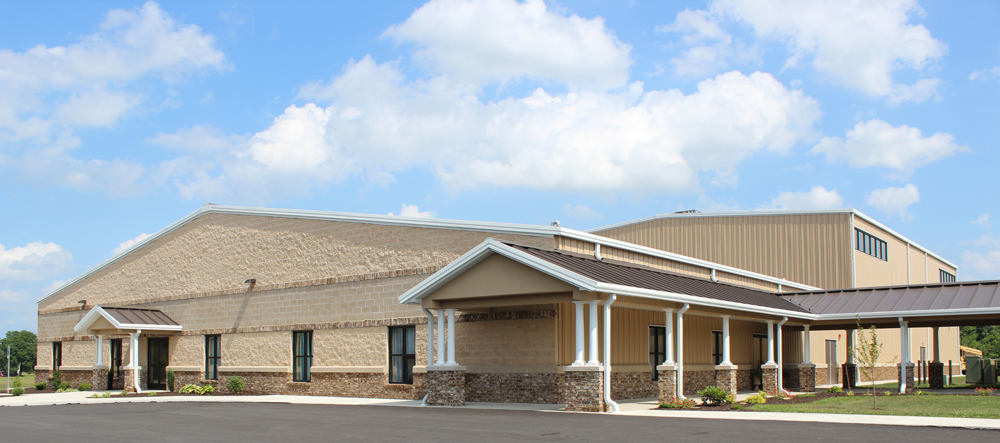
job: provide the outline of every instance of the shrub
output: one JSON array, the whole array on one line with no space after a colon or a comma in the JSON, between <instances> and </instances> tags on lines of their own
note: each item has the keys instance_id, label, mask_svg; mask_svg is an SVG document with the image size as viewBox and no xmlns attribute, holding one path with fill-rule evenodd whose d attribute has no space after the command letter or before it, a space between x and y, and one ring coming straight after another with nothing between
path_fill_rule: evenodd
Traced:
<instances>
[{"instance_id":1,"label":"shrub","mask_svg":"<svg viewBox=\"0 0 1000 443\"><path fill-rule=\"evenodd\" d=\"M110 398L111 396L111 395L110 391L107 391L99 397L104 398Z\"/></svg>"},{"instance_id":2,"label":"shrub","mask_svg":"<svg viewBox=\"0 0 1000 443\"><path fill-rule=\"evenodd\" d=\"M696 403L691 399L687 398L682 400L676 398L673 402L660 404L659 407L663 409L687 409L696 407Z\"/></svg>"},{"instance_id":3,"label":"shrub","mask_svg":"<svg viewBox=\"0 0 1000 443\"><path fill-rule=\"evenodd\" d=\"M25 392L24 388L22 387L15 387L14 389L13 387L12 394L14 396L19 396L24 394Z\"/></svg>"},{"instance_id":4,"label":"shrub","mask_svg":"<svg viewBox=\"0 0 1000 443\"><path fill-rule=\"evenodd\" d=\"M231 376L226 378L228 392L229 391L234 394L240 394L244 392L245 386L245 382L241 377L237 376Z\"/></svg>"},{"instance_id":5,"label":"shrub","mask_svg":"<svg viewBox=\"0 0 1000 443\"><path fill-rule=\"evenodd\" d=\"M856 394L852 391L848 391L845 395L849 397L852 397Z\"/></svg>"},{"instance_id":6,"label":"shrub","mask_svg":"<svg viewBox=\"0 0 1000 443\"><path fill-rule=\"evenodd\" d=\"M742 409L742 405L733 403L733 404L730 405L730 409L733 410L740 410Z\"/></svg>"},{"instance_id":7,"label":"shrub","mask_svg":"<svg viewBox=\"0 0 1000 443\"><path fill-rule=\"evenodd\" d=\"M748 405L762 404L766 404L766 392L760 391L759 393L749 397L745 400Z\"/></svg>"},{"instance_id":8,"label":"shrub","mask_svg":"<svg viewBox=\"0 0 1000 443\"><path fill-rule=\"evenodd\" d=\"M994 394L995 393L997 389L993 388L975 388L974 390L977 395L985 396L989 396Z\"/></svg>"},{"instance_id":9,"label":"shrub","mask_svg":"<svg viewBox=\"0 0 1000 443\"><path fill-rule=\"evenodd\" d=\"M148 395L149 397L153 397L157 396L157 392L150 392Z\"/></svg>"},{"instance_id":10,"label":"shrub","mask_svg":"<svg viewBox=\"0 0 1000 443\"><path fill-rule=\"evenodd\" d=\"M94 393L86 398L102 398L101 394Z\"/></svg>"},{"instance_id":11,"label":"shrub","mask_svg":"<svg viewBox=\"0 0 1000 443\"><path fill-rule=\"evenodd\" d=\"M71 388L71 387L70 383L66 382L61 382L58 386L58 390L61 391L65 391Z\"/></svg>"},{"instance_id":12,"label":"shrub","mask_svg":"<svg viewBox=\"0 0 1000 443\"><path fill-rule=\"evenodd\" d=\"M708 406L714 406L726 403L731 403L732 398L727 391L715 386L709 386L698 392L697 393L701 398L704 404Z\"/></svg>"},{"instance_id":13,"label":"shrub","mask_svg":"<svg viewBox=\"0 0 1000 443\"><path fill-rule=\"evenodd\" d=\"M829 393L840 393L842 392L842 388L839 386L832 386L826 391Z\"/></svg>"},{"instance_id":14,"label":"shrub","mask_svg":"<svg viewBox=\"0 0 1000 443\"><path fill-rule=\"evenodd\" d=\"M54 390L59 389L62 383L61 374L62 373L58 370L54 370L52 374L51 381L51 385L53 389Z\"/></svg>"},{"instance_id":15,"label":"shrub","mask_svg":"<svg viewBox=\"0 0 1000 443\"><path fill-rule=\"evenodd\" d=\"M12 388L16 388L23 387L23 383L19 376L15 378L12 378L11 382L11 386Z\"/></svg>"},{"instance_id":16,"label":"shrub","mask_svg":"<svg viewBox=\"0 0 1000 443\"><path fill-rule=\"evenodd\" d=\"M47 385L45 382L40 382L35 384L35 389L40 391L41 390L45 390L45 389Z\"/></svg>"},{"instance_id":17,"label":"shrub","mask_svg":"<svg viewBox=\"0 0 1000 443\"><path fill-rule=\"evenodd\" d=\"M126 397L129 393L127 389L123 389L120 393L120 396Z\"/></svg>"},{"instance_id":18,"label":"shrub","mask_svg":"<svg viewBox=\"0 0 1000 443\"><path fill-rule=\"evenodd\" d=\"M78 390L67 387L66 388L62 388L56 391L56 393L76 392L78 392Z\"/></svg>"},{"instance_id":19,"label":"shrub","mask_svg":"<svg viewBox=\"0 0 1000 443\"><path fill-rule=\"evenodd\" d=\"M187 384L181 388L178 392L181 394L202 394L202 387L194 384Z\"/></svg>"},{"instance_id":20,"label":"shrub","mask_svg":"<svg viewBox=\"0 0 1000 443\"><path fill-rule=\"evenodd\" d=\"M215 387L211 385L205 385L200 389L202 389L201 394L204 395L209 395L214 393L215 389Z\"/></svg>"},{"instance_id":21,"label":"shrub","mask_svg":"<svg viewBox=\"0 0 1000 443\"><path fill-rule=\"evenodd\" d=\"M172 370L168 370L166 374L167 380L167 390L171 392L175 391L174 390L175 384L175 374Z\"/></svg>"},{"instance_id":22,"label":"shrub","mask_svg":"<svg viewBox=\"0 0 1000 443\"><path fill-rule=\"evenodd\" d=\"M84 382L79 384L78 389L78 390L83 391L87 391L91 390L92 387L90 383Z\"/></svg>"}]
</instances>

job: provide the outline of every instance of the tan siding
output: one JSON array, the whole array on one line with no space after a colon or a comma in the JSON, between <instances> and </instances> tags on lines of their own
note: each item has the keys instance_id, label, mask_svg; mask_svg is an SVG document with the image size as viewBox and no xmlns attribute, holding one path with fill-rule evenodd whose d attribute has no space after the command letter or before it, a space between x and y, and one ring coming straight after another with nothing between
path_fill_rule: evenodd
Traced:
<instances>
[{"instance_id":1,"label":"tan siding","mask_svg":"<svg viewBox=\"0 0 1000 443\"><path fill-rule=\"evenodd\" d=\"M663 218L598 232L596 234L755 272L815 286L829 288L850 286L850 255L851 235L848 214L804 214L798 215Z\"/></svg>"},{"instance_id":2,"label":"tan siding","mask_svg":"<svg viewBox=\"0 0 1000 443\"><path fill-rule=\"evenodd\" d=\"M864 231L886 242L887 246L887 254L888 262L859 251L855 250L855 262L857 271L856 286L861 287L896 285L908 284L907 271L907 244L889 233L870 224L859 218L855 218L855 227ZM911 271L913 263L911 258Z\"/></svg>"}]
</instances>

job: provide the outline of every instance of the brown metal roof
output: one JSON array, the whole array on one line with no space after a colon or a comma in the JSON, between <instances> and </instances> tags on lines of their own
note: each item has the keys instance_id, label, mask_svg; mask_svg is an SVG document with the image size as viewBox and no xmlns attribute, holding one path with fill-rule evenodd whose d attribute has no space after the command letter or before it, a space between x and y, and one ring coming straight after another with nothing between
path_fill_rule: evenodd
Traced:
<instances>
[{"instance_id":1,"label":"brown metal roof","mask_svg":"<svg viewBox=\"0 0 1000 443\"><path fill-rule=\"evenodd\" d=\"M175 321L159 310L151 309L105 307L100 307L117 321L123 324L148 325L172 326L179 325Z\"/></svg>"},{"instance_id":2,"label":"brown metal roof","mask_svg":"<svg viewBox=\"0 0 1000 443\"><path fill-rule=\"evenodd\" d=\"M841 314L894 311L898 312L932 310L943 310L989 308L1000 308L1000 281L982 281L883 287L860 288L794 293L782 297L817 314Z\"/></svg>"},{"instance_id":3,"label":"brown metal roof","mask_svg":"<svg viewBox=\"0 0 1000 443\"><path fill-rule=\"evenodd\" d=\"M602 262L588 256L561 251L552 251L505 243L509 246L586 277L599 282L674 293L777 309L808 313L809 311L772 293L750 289L693 277L670 273L664 271L606 259Z\"/></svg>"}]
</instances>

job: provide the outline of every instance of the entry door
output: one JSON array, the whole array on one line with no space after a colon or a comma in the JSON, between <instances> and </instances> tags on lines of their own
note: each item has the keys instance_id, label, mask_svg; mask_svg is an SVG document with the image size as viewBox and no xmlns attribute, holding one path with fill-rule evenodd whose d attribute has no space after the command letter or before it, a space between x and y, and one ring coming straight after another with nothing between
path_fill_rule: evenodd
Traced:
<instances>
[{"instance_id":1,"label":"entry door","mask_svg":"<svg viewBox=\"0 0 1000 443\"><path fill-rule=\"evenodd\" d=\"M121 378L122 358L123 348L121 339L112 339L110 342L110 365L108 375L108 383L107 385L109 389L120 389Z\"/></svg>"},{"instance_id":2,"label":"entry door","mask_svg":"<svg viewBox=\"0 0 1000 443\"><path fill-rule=\"evenodd\" d=\"M148 356L147 362L148 370L148 388L151 389L161 390L166 389L166 368L169 363L169 358L168 354L169 346L169 338L147 338Z\"/></svg>"},{"instance_id":3,"label":"entry door","mask_svg":"<svg viewBox=\"0 0 1000 443\"><path fill-rule=\"evenodd\" d=\"M837 384L837 372L838 368L837 355L837 344L836 340L826 340L826 360L828 376L828 380L827 384Z\"/></svg>"},{"instance_id":4,"label":"entry door","mask_svg":"<svg viewBox=\"0 0 1000 443\"><path fill-rule=\"evenodd\" d=\"M767 357L767 339L766 335L754 334L752 336L752 348L753 354L752 358L756 368L759 369L767 361L763 360Z\"/></svg>"}]
</instances>

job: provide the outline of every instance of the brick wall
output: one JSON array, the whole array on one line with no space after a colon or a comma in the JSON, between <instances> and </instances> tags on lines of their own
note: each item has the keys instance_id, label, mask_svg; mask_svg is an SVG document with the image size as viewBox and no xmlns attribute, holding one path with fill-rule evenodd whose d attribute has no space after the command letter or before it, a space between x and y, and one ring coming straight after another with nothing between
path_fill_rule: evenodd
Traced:
<instances>
[{"instance_id":1,"label":"brick wall","mask_svg":"<svg viewBox=\"0 0 1000 443\"><path fill-rule=\"evenodd\" d=\"M652 375L651 370L640 372L616 372L612 371L611 384L611 389L612 399L627 399L650 398L658 397L659 391L658 383L652 379Z\"/></svg>"},{"instance_id":2,"label":"brick wall","mask_svg":"<svg viewBox=\"0 0 1000 443\"><path fill-rule=\"evenodd\" d=\"M481 402L555 404L564 403L562 388L563 375L552 373L522 374L509 373L501 374L479 373L465 373L466 391L466 401Z\"/></svg>"}]
</instances>

